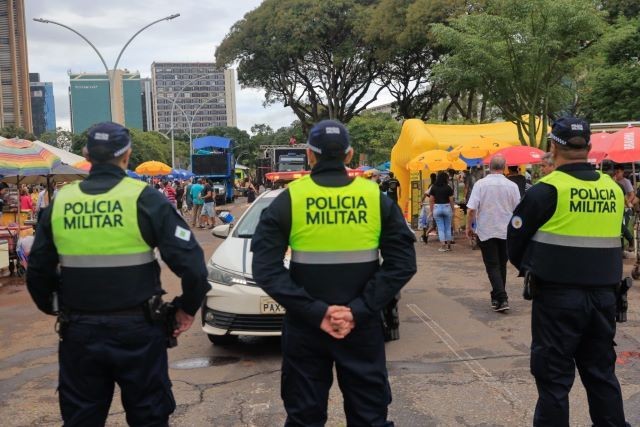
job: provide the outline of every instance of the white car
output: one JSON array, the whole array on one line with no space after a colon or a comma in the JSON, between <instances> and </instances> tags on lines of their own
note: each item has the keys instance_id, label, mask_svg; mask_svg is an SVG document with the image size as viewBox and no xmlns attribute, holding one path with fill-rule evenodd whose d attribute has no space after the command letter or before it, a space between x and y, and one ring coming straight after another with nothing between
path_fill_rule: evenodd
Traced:
<instances>
[{"instance_id":1,"label":"white car","mask_svg":"<svg viewBox=\"0 0 640 427\"><path fill-rule=\"evenodd\" d=\"M251 268L252 263L251 240L260 219L261 214L284 189L269 190L259 196L238 220L236 225L228 224L217 226L212 231L212 235L226 239L216 250L207 263L208 279L211 289L207 294L201 311L203 329L213 344L218 345L230 344L242 335L253 336L280 336L285 309L262 290L253 279ZM386 341L399 339L399 319L397 307L398 296L381 313ZM285 256L283 263L288 268L289 257Z\"/></svg>"},{"instance_id":2,"label":"white car","mask_svg":"<svg viewBox=\"0 0 640 427\"><path fill-rule=\"evenodd\" d=\"M213 228L212 235L226 239L212 255L207 264L209 283L212 289L208 292L202 308L202 325L211 342L215 344L225 344L235 341L240 335L261 336L280 336L285 310L256 285L251 272L252 256L250 249L251 239L258 223L262 212L283 190L268 191L260 195L235 223L222 225Z\"/></svg>"}]
</instances>

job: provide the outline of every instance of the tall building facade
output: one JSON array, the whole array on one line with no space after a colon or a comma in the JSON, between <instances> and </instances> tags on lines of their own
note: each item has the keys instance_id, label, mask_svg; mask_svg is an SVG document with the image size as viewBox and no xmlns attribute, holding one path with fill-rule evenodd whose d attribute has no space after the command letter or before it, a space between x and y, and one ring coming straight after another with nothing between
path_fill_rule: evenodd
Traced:
<instances>
[{"instance_id":1,"label":"tall building facade","mask_svg":"<svg viewBox=\"0 0 640 427\"><path fill-rule=\"evenodd\" d=\"M143 120L143 131L150 131L154 130L153 117L153 98L152 94L153 90L152 82L151 78L140 78L141 88L142 118Z\"/></svg>"},{"instance_id":2,"label":"tall building facade","mask_svg":"<svg viewBox=\"0 0 640 427\"><path fill-rule=\"evenodd\" d=\"M11 125L24 128L29 132L33 132L32 123L30 97L28 62L24 4L23 0L0 0L0 127Z\"/></svg>"},{"instance_id":3,"label":"tall building facade","mask_svg":"<svg viewBox=\"0 0 640 427\"><path fill-rule=\"evenodd\" d=\"M38 137L43 133L49 131L56 131L55 103L54 101L53 84L50 82L41 82L39 73L29 73L30 87L30 94L32 114L33 133Z\"/></svg>"},{"instance_id":4,"label":"tall building facade","mask_svg":"<svg viewBox=\"0 0 640 427\"><path fill-rule=\"evenodd\" d=\"M231 69L225 70L217 68L214 63L194 62L168 62L158 63L154 62L151 67L153 86L154 129L167 134L171 130L172 114L172 107L175 103L173 110L173 118L174 130L189 132L189 123L192 122L192 130L194 135L214 126L237 126L235 90L235 71Z\"/></svg>"},{"instance_id":5,"label":"tall building facade","mask_svg":"<svg viewBox=\"0 0 640 427\"><path fill-rule=\"evenodd\" d=\"M94 124L100 122L113 120L129 128L143 129L142 109L140 88L141 86L139 73L131 73L127 71L117 70L111 72L114 76L114 90L116 95L112 104L110 97L109 76L104 73L87 73L69 74L70 80L69 92L71 113L71 124L73 133L82 133ZM113 119L112 116L112 106L113 104Z\"/></svg>"}]
</instances>

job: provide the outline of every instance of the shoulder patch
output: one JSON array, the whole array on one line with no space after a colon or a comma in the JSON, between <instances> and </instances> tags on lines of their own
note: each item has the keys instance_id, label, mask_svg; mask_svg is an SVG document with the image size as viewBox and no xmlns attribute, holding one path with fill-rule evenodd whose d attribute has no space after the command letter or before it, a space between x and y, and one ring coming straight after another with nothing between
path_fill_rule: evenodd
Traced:
<instances>
[{"instance_id":1,"label":"shoulder patch","mask_svg":"<svg viewBox=\"0 0 640 427\"><path fill-rule=\"evenodd\" d=\"M517 216L513 216L511 220L511 226L515 229L519 229L522 227L523 223L521 217Z\"/></svg>"},{"instance_id":2,"label":"shoulder patch","mask_svg":"<svg viewBox=\"0 0 640 427\"><path fill-rule=\"evenodd\" d=\"M190 239L191 235L191 231L180 226L176 226L175 234L175 237L188 242Z\"/></svg>"}]
</instances>

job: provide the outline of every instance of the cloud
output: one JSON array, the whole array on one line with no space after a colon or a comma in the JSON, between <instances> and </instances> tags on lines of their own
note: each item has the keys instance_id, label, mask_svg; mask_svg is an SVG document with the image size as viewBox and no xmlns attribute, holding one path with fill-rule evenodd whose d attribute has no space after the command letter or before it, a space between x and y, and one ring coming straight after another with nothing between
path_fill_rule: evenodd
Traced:
<instances>
[{"instance_id":1,"label":"cloud","mask_svg":"<svg viewBox=\"0 0 640 427\"><path fill-rule=\"evenodd\" d=\"M262 0L218 1L205 2L192 0L173 1L163 0L111 0L107 2L92 2L89 8L86 0L53 1L49 0L30 0L25 2L30 72L39 72L42 80L53 82L58 126L70 128L68 89L69 83L68 72L103 72L104 68L98 56L86 42L70 31L57 25L34 22L33 17L57 21L71 27L85 35L101 52L108 67L112 68L122 47L133 34L145 25L157 19L176 13L182 14L172 21L160 22L140 33L125 50L118 67L140 72L142 77L149 77L151 62L174 61L213 61L215 49L235 22L260 4ZM275 129L290 124L295 118L291 110L279 105L263 108L262 103L264 97L262 91L241 89L236 86L238 126L248 131L254 123L267 123Z\"/></svg>"}]
</instances>

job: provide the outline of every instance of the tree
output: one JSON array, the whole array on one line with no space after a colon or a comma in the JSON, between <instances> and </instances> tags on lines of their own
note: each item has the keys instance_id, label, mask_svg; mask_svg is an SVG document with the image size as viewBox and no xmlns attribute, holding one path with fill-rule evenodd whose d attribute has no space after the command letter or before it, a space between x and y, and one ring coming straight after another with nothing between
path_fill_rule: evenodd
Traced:
<instances>
[{"instance_id":1,"label":"tree","mask_svg":"<svg viewBox=\"0 0 640 427\"><path fill-rule=\"evenodd\" d=\"M380 76L381 66L375 56L374 46L365 42L359 29L367 6L378 2L369 0L336 0L328 1L306 0L264 0L259 7L250 12L240 21L236 22L216 51L216 63L222 67L238 62L238 78L242 86L265 89L265 104L281 102L293 110L306 132L314 122L327 118L336 119L346 123L373 102L382 88L375 85L375 80Z\"/></svg>"},{"instance_id":2,"label":"tree","mask_svg":"<svg viewBox=\"0 0 640 427\"><path fill-rule=\"evenodd\" d=\"M388 114L382 113L366 113L354 118L347 126L351 139L351 144L355 153L354 162L358 164L358 157L362 155L366 156L366 162L370 165L374 165L385 162L390 159L391 150L395 144L399 136L401 128L401 124Z\"/></svg>"},{"instance_id":3,"label":"tree","mask_svg":"<svg viewBox=\"0 0 640 427\"><path fill-rule=\"evenodd\" d=\"M48 144L67 151L71 151L73 144L74 138L78 138L71 132L60 127L53 131L47 131L43 133L39 136L40 141L44 142Z\"/></svg>"},{"instance_id":4,"label":"tree","mask_svg":"<svg viewBox=\"0 0 640 427\"><path fill-rule=\"evenodd\" d=\"M485 12L466 15L453 20L450 27L440 24L433 25L433 31L439 41L452 51L436 69L437 75L445 84L460 88L477 87L483 97L500 108L503 116L517 125L520 140L523 145L546 147L547 117L567 99L567 86L562 80L574 70L576 61L601 33L604 23L592 0L488 0Z\"/></svg>"},{"instance_id":5,"label":"tree","mask_svg":"<svg viewBox=\"0 0 640 427\"><path fill-rule=\"evenodd\" d=\"M370 8L365 33L367 42L376 46L376 54L379 61L384 65L380 79L395 101L394 105L400 118L417 118L427 120L434 105L445 96L445 88L433 79L432 69L445 51L434 42L431 32L425 26L430 23L444 23L452 16L459 15L465 11L465 0L383 0L374 7Z\"/></svg>"},{"instance_id":6,"label":"tree","mask_svg":"<svg viewBox=\"0 0 640 427\"><path fill-rule=\"evenodd\" d=\"M640 120L640 65L640 19L629 20L620 18L618 23L607 32L599 46L599 54L592 65L592 70L587 79L583 96L582 110L589 120L606 122L617 121Z\"/></svg>"},{"instance_id":7,"label":"tree","mask_svg":"<svg viewBox=\"0 0 640 427\"><path fill-rule=\"evenodd\" d=\"M34 141L38 138L32 133L28 132L24 129L20 127L13 125L9 125L4 127L0 128L0 136L9 139L16 138L21 139L25 139L30 141Z\"/></svg>"}]
</instances>

